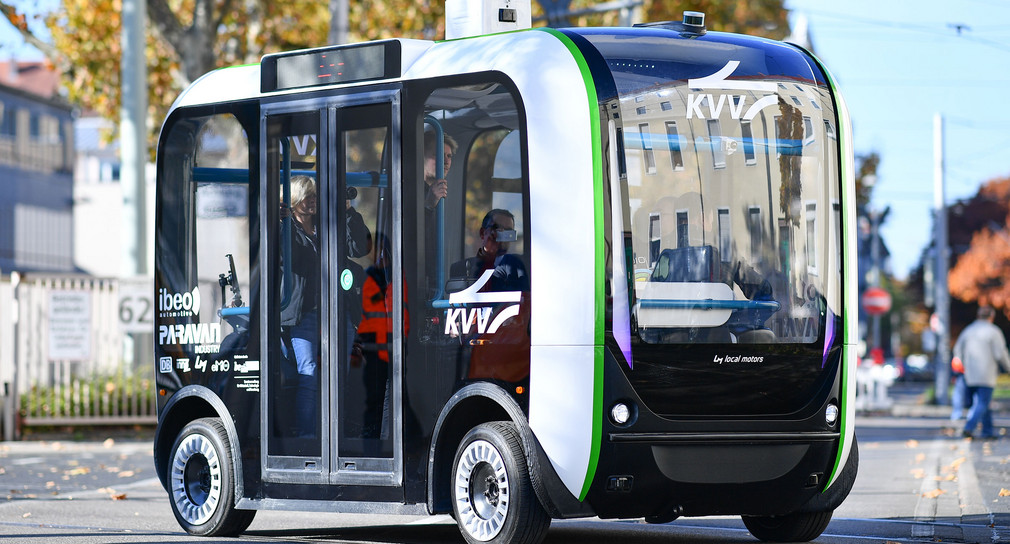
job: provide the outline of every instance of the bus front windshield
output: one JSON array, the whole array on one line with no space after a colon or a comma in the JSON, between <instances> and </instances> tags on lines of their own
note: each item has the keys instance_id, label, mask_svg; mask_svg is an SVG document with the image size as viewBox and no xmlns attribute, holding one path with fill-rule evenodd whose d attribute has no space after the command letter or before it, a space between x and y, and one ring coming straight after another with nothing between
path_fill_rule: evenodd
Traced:
<instances>
[{"instance_id":1,"label":"bus front windshield","mask_svg":"<svg viewBox=\"0 0 1010 544\"><path fill-rule=\"evenodd\" d=\"M629 310L641 340L647 343L812 343L831 335L840 313L840 234L837 118L831 93L820 70L795 48L770 42L757 49L713 32L701 39L721 42L719 54L699 54L693 40L670 39L668 31L657 30L654 46L602 33L585 36L604 55L617 87L616 105L621 121L616 136L624 150L625 180L621 208L614 220L622 222L631 283Z\"/></svg>"}]
</instances>

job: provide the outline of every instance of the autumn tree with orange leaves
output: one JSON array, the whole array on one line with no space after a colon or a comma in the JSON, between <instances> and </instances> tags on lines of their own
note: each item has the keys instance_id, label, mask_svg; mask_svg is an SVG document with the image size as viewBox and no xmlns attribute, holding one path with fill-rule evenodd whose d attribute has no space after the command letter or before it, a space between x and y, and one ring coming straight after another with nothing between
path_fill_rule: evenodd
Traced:
<instances>
[{"instance_id":1,"label":"autumn tree with orange leaves","mask_svg":"<svg viewBox=\"0 0 1010 544\"><path fill-rule=\"evenodd\" d=\"M968 248L957 259L948 276L948 283L951 295L964 302L992 306L1010 318L1010 243L1010 178L998 178L985 183L974 198L952 206L951 243L953 248L964 247Z\"/></svg>"},{"instance_id":2,"label":"autumn tree with orange leaves","mask_svg":"<svg viewBox=\"0 0 1010 544\"><path fill-rule=\"evenodd\" d=\"M168 108L181 91L199 76L218 67L257 62L267 53L326 45L330 21L328 1L311 0L145 0L147 16L148 125L152 146ZM33 34L25 17L9 0L0 0L0 13L63 74L69 100L83 109L94 111L109 119L118 119L120 106L120 45L122 0L61 0L61 9L44 17L52 40L42 40ZM371 2L349 2L349 41L355 42L386 38L440 39L444 37L444 1L383 0ZM709 29L741 32L780 39L789 33L782 0L699 0L690 8L708 12ZM645 0L642 8L646 21L679 20L685 6L666 0ZM617 24L617 13L612 12L570 18L572 26ZM568 9L579 10L600 3L594 0L569 0ZM542 13L537 0L533 2L534 17Z\"/></svg>"}]
</instances>

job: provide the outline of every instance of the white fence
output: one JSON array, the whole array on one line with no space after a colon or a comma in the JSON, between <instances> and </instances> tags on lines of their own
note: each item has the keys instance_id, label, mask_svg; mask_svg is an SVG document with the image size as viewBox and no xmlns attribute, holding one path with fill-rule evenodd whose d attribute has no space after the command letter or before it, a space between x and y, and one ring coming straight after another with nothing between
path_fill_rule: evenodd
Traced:
<instances>
[{"instance_id":1,"label":"white fence","mask_svg":"<svg viewBox=\"0 0 1010 544\"><path fill-rule=\"evenodd\" d=\"M136 280L101 279L88 277L10 277L6 275L0 283L0 392L3 396L3 438L9 440L17 436L23 426L45 426L154 423L156 419L156 406L150 321L153 316L153 282L149 277Z\"/></svg>"}]
</instances>

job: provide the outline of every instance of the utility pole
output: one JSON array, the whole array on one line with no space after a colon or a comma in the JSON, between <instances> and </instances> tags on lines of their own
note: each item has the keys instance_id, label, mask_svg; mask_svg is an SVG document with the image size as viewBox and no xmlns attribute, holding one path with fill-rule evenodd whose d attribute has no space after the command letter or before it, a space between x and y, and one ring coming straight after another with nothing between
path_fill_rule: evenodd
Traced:
<instances>
[{"instance_id":1,"label":"utility pole","mask_svg":"<svg viewBox=\"0 0 1010 544\"><path fill-rule=\"evenodd\" d=\"M145 36L146 9L144 0L123 0L122 15L122 43L121 74L122 103L120 119L120 155L121 163L120 180L123 197L124 225L123 234L123 255L122 272L124 277L148 274L147 213L146 182L145 168L147 155L146 138L146 112L147 108Z\"/></svg>"},{"instance_id":2,"label":"utility pole","mask_svg":"<svg viewBox=\"0 0 1010 544\"><path fill-rule=\"evenodd\" d=\"M939 405L949 405L948 391L951 373L950 322L950 306L948 286L948 256L949 250L947 212L945 201L944 127L942 114L937 113L934 118L934 202L935 220L934 224L936 249L935 278L935 305L937 344L935 364L935 402Z\"/></svg>"},{"instance_id":3,"label":"utility pole","mask_svg":"<svg viewBox=\"0 0 1010 544\"><path fill-rule=\"evenodd\" d=\"M147 185L146 180L147 146L146 112L147 108L145 23L146 19L146 0L122 0L122 35L121 80L122 102L120 121L120 181L123 199L123 225L121 274L123 278L148 275ZM125 353L132 353L132 365L140 365L154 355L149 347L153 341L152 333L131 334L126 337L124 345Z\"/></svg>"},{"instance_id":4,"label":"utility pole","mask_svg":"<svg viewBox=\"0 0 1010 544\"><path fill-rule=\"evenodd\" d=\"M348 0L329 0L331 19L328 37L328 41L330 45L338 45L347 43L348 39L349 26L348 9Z\"/></svg>"}]
</instances>

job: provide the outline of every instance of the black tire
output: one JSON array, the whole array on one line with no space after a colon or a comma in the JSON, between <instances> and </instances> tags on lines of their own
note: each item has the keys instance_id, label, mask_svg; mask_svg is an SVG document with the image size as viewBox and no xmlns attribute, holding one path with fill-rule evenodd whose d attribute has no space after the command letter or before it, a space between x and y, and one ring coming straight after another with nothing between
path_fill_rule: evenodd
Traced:
<instances>
[{"instance_id":1,"label":"black tire","mask_svg":"<svg viewBox=\"0 0 1010 544\"><path fill-rule=\"evenodd\" d=\"M802 512L790 514L783 516L742 516L743 522L753 536L763 541L778 542L806 542L819 537L831 520L833 510L823 512Z\"/></svg>"},{"instance_id":2,"label":"black tire","mask_svg":"<svg viewBox=\"0 0 1010 544\"><path fill-rule=\"evenodd\" d=\"M521 440L515 425L510 422L492 422L476 426L462 439L455 456L452 473L453 514L465 540L471 544L539 544L544 538L551 522L551 518L539 501L533 489Z\"/></svg>"},{"instance_id":3,"label":"black tire","mask_svg":"<svg viewBox=\"0 0 1010 544\"><path fill-rule=\"evenodd\" d=\"M237 536L252 523L256 510L235 510L234 484L235 480L234 462L227 433L219 418L204 418L193 421L184 427L172 447L168 476L170 500L175 517L182 528L191 534L199 536Z\"/></svg>"}]
</instances>

